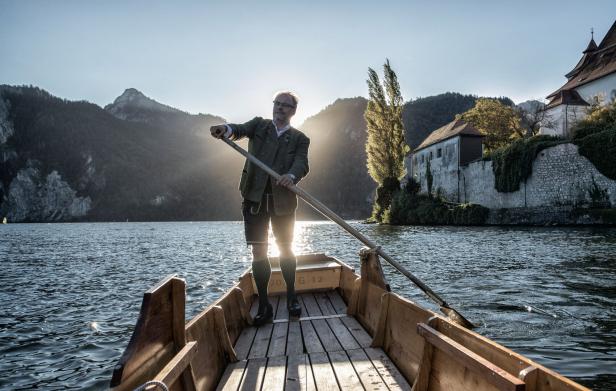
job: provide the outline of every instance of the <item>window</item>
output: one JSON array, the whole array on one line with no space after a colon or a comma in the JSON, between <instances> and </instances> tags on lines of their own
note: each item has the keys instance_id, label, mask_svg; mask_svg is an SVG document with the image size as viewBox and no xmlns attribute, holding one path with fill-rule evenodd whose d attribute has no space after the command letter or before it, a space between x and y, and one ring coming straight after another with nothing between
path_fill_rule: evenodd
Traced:
<instances>
[{"instance_id":1,"label":"window","mask_svg":"<svg viewBox=\"0 0 616 391\"><path fill-rule=\"evenodd\" d=\"M442 156L442 148L438 148L437 151L437 158L441 158Z\"/></svg>"},{"instance_id":2,"label":"window","mask_svg":"<svg viewBox=\"0 0 616 391\"><path fill-rule=\"evenodd\" d=\"M421 163L424 163L425 158L424 160L424 154L422 154L421 157Z\"/></svg>"},{"instance_id":3,"label":"window","mask_svg":"<svg viewBox=\"0 0 616 391\"><path fill-rule=\"evenodd\" d=\"M432 160L433 158L433 151L430 151L429 158L429 160Z\"/></svg>"}]
</instances>

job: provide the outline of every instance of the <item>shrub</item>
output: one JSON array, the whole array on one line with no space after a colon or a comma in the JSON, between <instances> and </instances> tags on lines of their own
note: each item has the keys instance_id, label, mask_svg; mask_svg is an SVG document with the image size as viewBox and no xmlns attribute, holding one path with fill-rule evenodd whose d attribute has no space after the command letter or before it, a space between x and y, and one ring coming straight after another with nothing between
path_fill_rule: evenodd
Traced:
<instances>
[{"instance_id":1,"label":"shrub","mask_svg":"<svg viewBox=\"0 0 616 391\"><path fill-rule=\"evenodd\" d=\"M483 206L471 204L454 204L446 203L439 199L423 195L412 194L407 191L400 191L395 194L390 208L384 215L384 222L396 225L444 225L448 224L463 225L480 225L484 223L488 215L489 210Z\"/></svg>"},{"instance_id":2,"label":"shrub","mask_svg":"<svg viewBox=\"0 0 616 391\"><path fill-rule=\"evenodd\" d=\"M603 130L599 132L590 134L585 137L573 140L578 146L580 155L585 156L602 174L611 179L616 180L616 125L612 128Z\"/></svg>"},{"instance_id":3,"label":"shrub","mask_svg":"<svg viewBox=\"0 0 616 391\"><path fill-rule=\"evenodd\" d=\"M564 141L552 136L540 135L525 139L520 139L515 141L510 145L495 151L491 155L493 163L493 170L495 178L495 189L500 192L513 192L519 190L520 183L526 180L532 172L532 164L536 156L541 150L563 143Z\"/></svg>"}]
</instances>

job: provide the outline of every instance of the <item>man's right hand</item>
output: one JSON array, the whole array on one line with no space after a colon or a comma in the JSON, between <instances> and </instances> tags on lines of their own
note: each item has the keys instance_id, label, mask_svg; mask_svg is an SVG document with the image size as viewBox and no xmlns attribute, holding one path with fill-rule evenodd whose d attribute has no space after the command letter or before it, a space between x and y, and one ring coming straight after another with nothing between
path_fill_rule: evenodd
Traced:
<instances>
[{"instance_id":1,"label":"man's right hand","mask_svg":"<svg viewBox=\"0 0 616 391\"><path fill-rule=\"evenodd\" d=\"M224 125L219 125L211 126L210 131L212 136L219 139L222 138L225 133L226 133L227 129L226 125L222 124Z\"/></svg>"}]
</instances>

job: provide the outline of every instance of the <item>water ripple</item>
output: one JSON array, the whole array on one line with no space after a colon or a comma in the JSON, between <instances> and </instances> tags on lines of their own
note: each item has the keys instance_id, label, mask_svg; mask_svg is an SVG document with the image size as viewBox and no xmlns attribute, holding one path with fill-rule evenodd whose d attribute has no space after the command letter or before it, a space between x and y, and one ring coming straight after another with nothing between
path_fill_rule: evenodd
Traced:
<instances>
[{"instance_id":1,"label":"water ripple","mask_svg":"<svg viewBox=\"0 0 616 391\"><path fill-rule=\"evenodd\" d=\"M174 273L187 280L187 317L191 317L229 288L250 262L250 254L244 243L241 222L125 223L4 225L0 227L0 385L1 389L106 389L113 367L127 343L137 318L143 292L165 276ZM608 229L548 228L391 227L356 223L352 226L364 232L467 317L480 326L479 332L539 362L591 387L610 389L616 386L616 233ZM325 252L358 268L358 242L331 223L305 222L297 225L295 243L296 253ZM438 310L425 296L390 267L384 267L392 289L434 310Z\"/></svg>"}]
</instances>

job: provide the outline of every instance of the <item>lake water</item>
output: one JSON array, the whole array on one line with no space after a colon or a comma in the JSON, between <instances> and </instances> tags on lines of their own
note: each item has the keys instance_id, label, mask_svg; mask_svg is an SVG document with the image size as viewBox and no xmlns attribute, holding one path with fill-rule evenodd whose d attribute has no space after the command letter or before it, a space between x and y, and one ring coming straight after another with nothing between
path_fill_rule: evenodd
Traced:
<instances>
[{"instance_id":1,"label":"lake water","mask_svg":"<svg viewBox=\"0 0 616 391\"><path fill-rule=\"evenodd\" d=\"M187 318L191 317L229 288L250 262L249 252L243 241L242 222L182 222L176 223L12 224L0 226L0 389L105 389L113 367L128 342L137 318L143 292L168 274L176 273L187 280ZM480 326L477 331L542 364L595 389L616 389L616 230L591 228L393 227L359 224L351 224L371 238L468 318ZM324 252L357 267L360 243L330 222L299 222L296 228L295 253ZM391 268L385 267L392 289L432 309L437 309L419 291Z\"/></svg>"}]
</instances>

